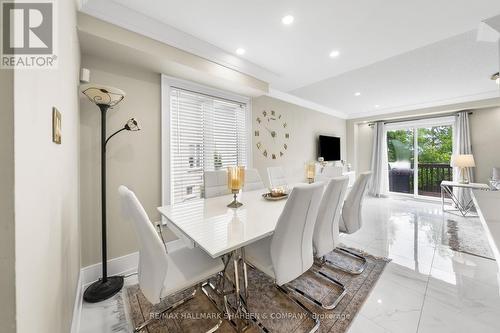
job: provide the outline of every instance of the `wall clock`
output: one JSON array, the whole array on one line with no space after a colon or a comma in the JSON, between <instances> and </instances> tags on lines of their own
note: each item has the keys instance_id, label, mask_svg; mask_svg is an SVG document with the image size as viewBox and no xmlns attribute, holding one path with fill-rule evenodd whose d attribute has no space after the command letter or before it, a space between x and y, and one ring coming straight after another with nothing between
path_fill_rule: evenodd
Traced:
<instances>
[{"instance_id":1,"label":"wall clock","mask_svg":"<svg viewBox=\"0 0 500 333\"><path fill-rule=\"evenodd\" d=\"M267 158L276 159L283 156L289 148L288 144L289 144L290 135L288 131L288 125L283 116L273 110L269 111L264 110L256 119L256 124L254 134L257 142L256 144L257 148L263 156Z\"/></svg>"}]
</instances>

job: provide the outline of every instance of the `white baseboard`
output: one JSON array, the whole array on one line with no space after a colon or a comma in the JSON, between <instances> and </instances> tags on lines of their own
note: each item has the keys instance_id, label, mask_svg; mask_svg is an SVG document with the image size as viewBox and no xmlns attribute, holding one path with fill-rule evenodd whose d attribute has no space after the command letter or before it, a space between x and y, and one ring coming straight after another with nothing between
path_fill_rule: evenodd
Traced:
<instances>
[{"instance_id":1,"label":"white baseboard","mask_svg":"<svg viewBox=\"0 0 500 333\"><path fill-rule=\"evenodd\" d=\"M108 268L108 276L119 275L124 275L136 272L137 270L139 259L139 252L135 252L127 255L109 260L108 261L107 270ZM101 262L93 265L88 266L81 269L82 283L83 288L96 281L101 277L102 267Z\"/></svg>"},{"instance_id":2,"label":"white baseboard","mask_svg":"<svg viewBox=\"0 0 500 333\"><path fill-rule=\"evenodd\" d=\"M83 298L82 291L83 290L82 285L82 280L81 282L82 275L81 271L80 271L78 279L77 287L74 305L72 321L71 329L70 333L77 333L79 332L80 322L82 307Z\"/></svg>"},{"instance_id":3,"label":"white baseboard","mask_svg":"<svg viewBox=\"0 0 500 333\"><path fill-rule=\"evenodd\" d=\"M102 268L101 263L99 263L88 266L81 269L78 280L77 289L74 305L71 329L71 333L79 333L81 315L83 303L83 293L86 287L97 280L101 277ZM108 260L108 276L119 275L126 275L137 271L139 256L138 251L124 256Z\"/></svg>"}]
</instances>

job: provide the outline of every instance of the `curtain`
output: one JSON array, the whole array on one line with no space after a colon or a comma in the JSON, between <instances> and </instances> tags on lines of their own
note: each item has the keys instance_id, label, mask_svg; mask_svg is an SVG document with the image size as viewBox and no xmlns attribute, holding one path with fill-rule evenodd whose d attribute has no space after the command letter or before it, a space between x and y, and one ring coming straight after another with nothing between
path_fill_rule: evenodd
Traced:
<instances>
[{"instance_id":1,"label":"curtain","mask_svg":"<svg viewBox=\"0 0 500 333\"><path fill-rule=\"evenodd\" d=\"M453 154L472 154L471 138L470 133L469 116L468 111L463 111L458 113L455 122L455 129L453 146ZM468 189L455 188L454 192L458 199L461 204L464 205L468 203L471 199L470 190ZM458 182L459 178L459 169L454 167L453 174L453 180ZM467 168L467 175L470 182L473 182L473 174L471 168Z\"/></svg>"},{"instance_id":2,"label":"curtain","mask_svg":"<svg viewBox=\"0 0 500 333\"><path fill-rule=\"evenodd\" d=\"M387 136L384 123L380 121L373 124L373 144L371 164L372 177L369 186L369 194L376 197L383 196L387 192L388 186L388 168L387 145Z\"/></svg>"}]
</instances>

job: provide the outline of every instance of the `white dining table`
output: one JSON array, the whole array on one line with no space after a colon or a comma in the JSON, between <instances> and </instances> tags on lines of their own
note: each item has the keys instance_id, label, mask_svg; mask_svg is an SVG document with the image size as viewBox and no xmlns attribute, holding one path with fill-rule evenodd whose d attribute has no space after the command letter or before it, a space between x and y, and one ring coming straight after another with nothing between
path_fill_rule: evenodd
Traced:
<instances>
[{"instance_id":1,"label":"white dining table","mask_svg":"<svg viewBox=\"0 0 500 333\"><path fill-rule=\"evenodd\" d=\"M159 207L158 210L164 218L164 222L178 237L182 239L190 246L195 246L200 248L213 258L222 257L226 268L232 258L234 266L234 287L232 291L236 296L236 303L235 316L242 311L246 311L246 299L248 295L248 281L243 248L247 245L273 234L280 215L286 203L286 199L275 201L265 200L261 195L267 191L263 189L240 193L237 200L244 204L238 208L228 208L227 206L233 199L233 195L227 195L204 199L194 199L180 203ZM226 293L223 286L222 290L206 282L203 286L209 286L220 295L224 297L225 310L231 319ZM245 329L240 326L240 321L231 321L239 332ZM243 271L244 285L242 296L240 285L241 271ZM226 280L225 269L221 279ZM209 293L204 290L209 297Z\"/></svg>"},{"instance_id":2,"label":"white dining table","mask_svg":"<svg viewBox=\"0 0 500 333\"><path fill-rule=\"evenodd\" d=\"M232 195L227 195L205 199L194 199L181 203L159 207L158 210L165 219L166 223L176 235L183 238L202 249L213 258L216 258L271 235L274 231L279 217L287 200L269 201L261 197L265 190L256 190L238 194L238 200L244 205L236 209L226 207L233 199Z\"/></svg>"}]
</instances>

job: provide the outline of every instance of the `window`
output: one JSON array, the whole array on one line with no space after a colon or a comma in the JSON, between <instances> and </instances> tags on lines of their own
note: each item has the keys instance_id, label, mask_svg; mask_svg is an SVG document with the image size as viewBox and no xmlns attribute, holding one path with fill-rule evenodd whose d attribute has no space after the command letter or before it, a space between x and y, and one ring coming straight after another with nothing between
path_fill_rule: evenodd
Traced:
<instances>
[{"instance_id":1,"label":"window","mask_svg":"<svg viewBox=\"0 0 500 333\"><path fill-rule=\"evenodd\" d=\"M215 170L238 165L247 166L247 104L202 93L171 86L169 90L170 108L170 203L177 203L202 196L203 180L203 171Z\"/></svg>"},{"instance_id":2,"label":"window","mask_svg":"<svg viewBox=\"0 0 500 333\"><path fill-rule=\"evenodd\" d=\"M393 192L410 194L415 196L440 197L440 183L444 180L451 180L453 172L450 163L453 147L453 117L444 117L404 123L390 124L386 126L387 136L389 191Z\"/></svg>"}]
</instances>

